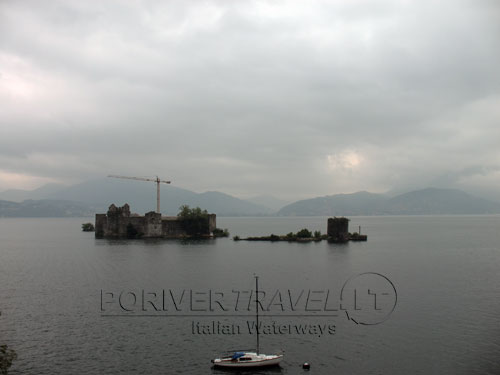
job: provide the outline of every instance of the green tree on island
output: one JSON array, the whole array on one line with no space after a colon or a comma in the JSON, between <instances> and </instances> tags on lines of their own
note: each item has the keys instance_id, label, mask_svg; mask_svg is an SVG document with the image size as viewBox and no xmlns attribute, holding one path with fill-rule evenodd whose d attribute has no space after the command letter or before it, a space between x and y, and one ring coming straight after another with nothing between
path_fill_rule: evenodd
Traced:
<instances>
[{"instance_id":1,"label":"green tree on island","mask_svg":"<svg viewBox=\"0 0 500 375\"><path fill-rule=\"evenodd\" d=\"M191 208L187 205L182 205L179 210L177 217L181 220L184 229L188 235L193 236L200 236L209 234L209 218L207 210L203 210L199 207Z\"/></svg>"},{"instance_id":2,"label":"green tree on island","mask_svg":"<svg viewBox=\"0 0 500 375\"><path fill-rule=\"evenodd\" d=\"M305 228L297 232L296 237L301 238L310 238L314 235L307 229Z\"/></svg>"},{"instance_id":3,"label":"green tree on island","mask_svg":"<svg viewBox=\"0 0 500 375\"><path fill-rule=\"evenodd\" d=\"M87 232L93 232L95 229L93 224L89 222L90 223L83 223L82 226L82 231Z\"/></svg>"}]
</instances>

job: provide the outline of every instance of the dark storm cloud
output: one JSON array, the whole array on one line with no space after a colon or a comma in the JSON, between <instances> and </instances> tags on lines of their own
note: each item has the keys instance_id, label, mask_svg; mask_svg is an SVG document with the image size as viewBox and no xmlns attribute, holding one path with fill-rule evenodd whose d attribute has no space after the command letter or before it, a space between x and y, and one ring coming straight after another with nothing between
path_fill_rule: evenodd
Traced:
<instances>
[{"instance_id":1,"label":"dark storm cloud","mask_svg":"<svg viewBox=\"0 0 500 375\"><path fill-rule=\"evenodd\" d=\"M103 2L3 2L0 6L0 111L0 169L6 173L16 173L68 181L112 173L164 175L182 186L196 190L215 189L243 195L269 193L291 198L358 190L384 191L392 188L448 182L462 187L477 188L500 182L499 164L500 53L499 6L494 2L462 1L429 2L355 1L279 2L263 1ZM465 174L458 178L446 178L469 168L483 168L484 173Z\"/></svg>"}]
</instances>

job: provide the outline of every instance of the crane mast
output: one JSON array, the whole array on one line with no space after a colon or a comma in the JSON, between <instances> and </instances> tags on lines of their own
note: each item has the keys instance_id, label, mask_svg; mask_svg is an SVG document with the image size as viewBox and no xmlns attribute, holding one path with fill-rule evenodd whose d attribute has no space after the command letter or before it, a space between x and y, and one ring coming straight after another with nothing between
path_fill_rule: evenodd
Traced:
<instances>
[{"instance_id":1,"label":"crane mast","mask_svg":"<svg viewBox=\"0 0 500 375\"><path fill-rule=\"evenodd\" d=\"M156 212L160 214L160 183L165 183L170 185L171 181L161 180L157 175L155 179L150 178L134 177L115 175L108 175L108 177L115 178L125 179L129 179L143 181L147 181L156 182L157 186L157 207Z\"/></svg>"}]
</instances>

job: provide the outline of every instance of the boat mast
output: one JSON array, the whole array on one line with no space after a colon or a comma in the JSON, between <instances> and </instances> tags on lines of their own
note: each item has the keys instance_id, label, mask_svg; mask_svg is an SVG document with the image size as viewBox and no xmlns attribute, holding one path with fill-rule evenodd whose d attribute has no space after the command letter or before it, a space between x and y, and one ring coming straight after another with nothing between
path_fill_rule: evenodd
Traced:
<instances>
[{"instance_id":1,"label":"boat mast","mask_svg":"<svg viewBox=\"0 0 500 375\"><path fill-rule=\"evenodd\" d=\"M258 276L255 276L256 282L256 328L257 342L257 346L256 350L257 356L259 353L259 318L258 311L259 307L258 290Z\"/></svg>"}]
</instances>

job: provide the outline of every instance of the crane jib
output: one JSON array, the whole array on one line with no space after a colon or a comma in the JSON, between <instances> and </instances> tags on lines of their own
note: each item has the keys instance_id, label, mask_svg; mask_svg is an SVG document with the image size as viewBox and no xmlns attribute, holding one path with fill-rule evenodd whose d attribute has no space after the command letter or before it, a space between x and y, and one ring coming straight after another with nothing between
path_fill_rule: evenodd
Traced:
<instances>
[{"instance_id":1,"label":"crane jib","mask_svg":"<svg viewBox=\"0 0 500 375\"><path fill-rule=\"evenodd\" d=\"M144 181L156 182L157 184L157 207L156 212L160 214L160 183L165 183L170 185L171 181L162 180L157 176L156 175L156 179L147 178L135 177L124 176L116 175L108 175L108 177L117 178L128 179Z\"/></svg>"}]
</instances>

